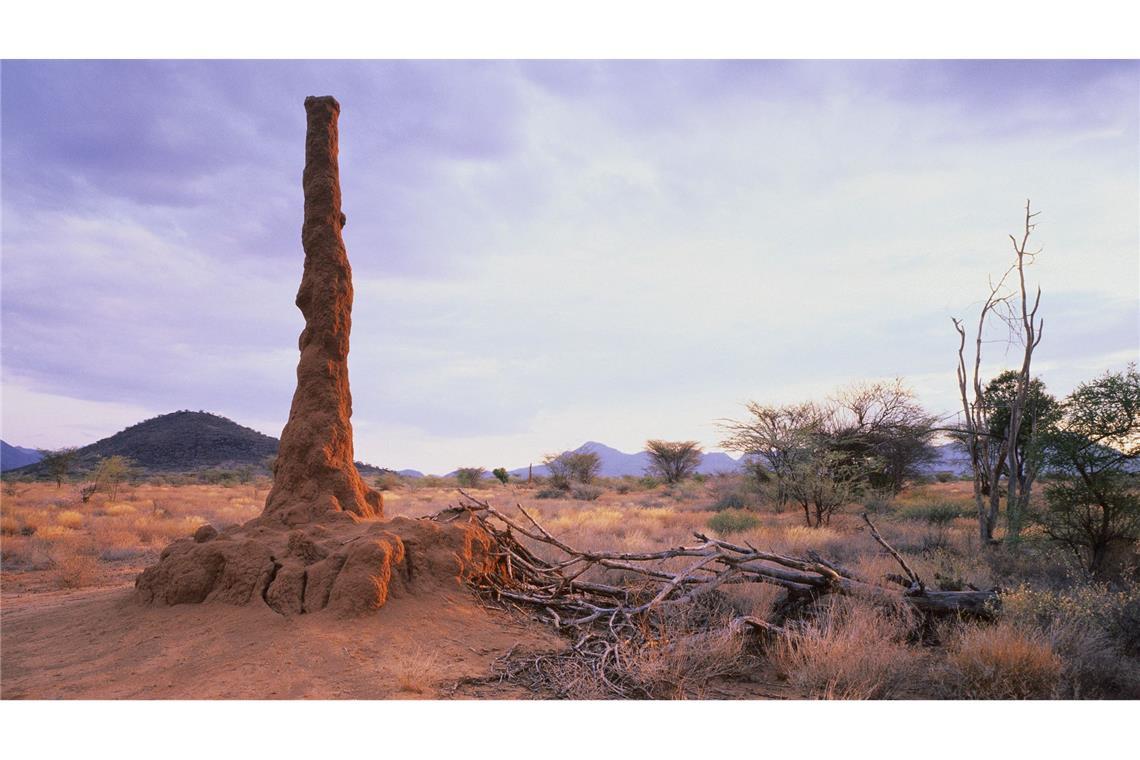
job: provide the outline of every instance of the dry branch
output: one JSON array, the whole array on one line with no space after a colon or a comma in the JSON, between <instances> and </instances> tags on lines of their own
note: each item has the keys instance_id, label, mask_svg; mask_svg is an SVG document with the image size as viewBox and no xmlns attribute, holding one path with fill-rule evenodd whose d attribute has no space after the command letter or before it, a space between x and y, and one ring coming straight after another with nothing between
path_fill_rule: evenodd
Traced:
<instances>
[{"instance_id":1,"label":"dry branch","mask_svg":"<svg viewBox=\"0 0 1140 760\"><path fill-rule=\"evenodd\" d=\"M462 491L460 504L424 518L447 523L467 516L490 536L500 562L497 570L467 580L486 599L507 606L530 609L576 642L568 653L538 657L519 666L548 687L554 682L543 674L567 656L587 665L609 692L621 696L637 696L637 687L623 681L622 654L659 638L663 612L687 608L723 585L761 582L785 588L790 598L811 599L832 593L860 596L889 604L903 601L926 613L986 617L994 613L995 591L939 591L929 590L900 554L885 541L865 514L872 536L893 556L907 575L898 577L905 590L890 588L858 578L840 566L811 553L807 558L791 557L695 533L693 544L652 551L623 553L575 549L549 532L521 505L516 505L522 519L509 516ZM784 632L779 627L751 617L738 617L689 634L683 643L693 644L726 633L755 643ZM592 570L617 570L625 574L622 586L586 578ZM539 558L521 539L551 548L554 560ZM681 570L666 570L666 560L690 558ZM505 677L519 676L518 667L505 667Z\"/></svg>"},{"instance_id":2,"label":"dry branch","mask_svg":"<svg viewBox=\"0 0 1140 760\"><path fill-rule=\"evenodd\" d=\"M864 515L874 537L899 563L910 582L905 593L852 576L848 571L815 555L805 558L791 557L694 533L694 544L653 551L624 553L574 549L550 533L521 505L517 507L526 522L505 515L494 507L461 491L462 503L433 515L429 519L448 522L467 514L491 536L507 571L472 579L473 586L491 597L526 604L544 612L560 628L588 626L602 620L609 627L632 625L639 616L654 609L684 603L721 585L757 582L777 585L795 594L818 596L830 593L856 595L885 600L902 599L924 611L979 616L991 615L990 603L997 599L994 591L947 592L930 590ZM632 581L620 586L584 579L590 569L623 570ZM555 549L560 558L550 561L538 557L519 540L519 536ZM664 561L682 556L693 561L677 572L663 568Z\"/></svg>"}]
</instances>

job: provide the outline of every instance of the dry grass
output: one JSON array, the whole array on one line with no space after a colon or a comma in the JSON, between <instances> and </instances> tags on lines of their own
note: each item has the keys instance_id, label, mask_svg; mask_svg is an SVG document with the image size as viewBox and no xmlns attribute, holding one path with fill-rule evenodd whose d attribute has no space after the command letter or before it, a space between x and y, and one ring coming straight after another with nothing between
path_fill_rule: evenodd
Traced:
<instances>
[{"instance_id":1,"label":"dry grass","mask_svg":"<svg viewBox=\"0 0 1140 760\"><path fill-rule=\"evenodd\" d=\"M437 686L443 675L439 657L434 651L418 647L397 653L390 660L395 681L400 692L419 695L431 693Z\"/></svg>"},{"instance_id":2,"label":"dry grass","mask_svg":"<svg viewBox=\"0 0 1140 760\"><path fill-rule=\"evenodd\" d=\"M885 698L932 695L970 697L1140 697L1140 635L1136 634L1140 592L1101 589L1072 574L1066 557L1030 533L1020 547L979 548L969 483L952 482L909 489L893 501L872 504L880 531L932 587L1024 587L1003 597L1004 615L996 626L953 626L940 648L919 645L906 611L877 608L859 600L835 599L793 625L792 635L770 647L767 656L797 694L819 698ZM122 488L114 502L102 493L82 504L74 487L57 489L54 484L22 484L0 502L0 546L5 592L122 583L151 562L170 541L190 536L204 522L221 529L259 515L270 484L263 481L244 485L140 485ZM694 531L707 532L725 493L746 493L738 478L716 478L671 489L628 478L601 484L605 490L596 500L534 499L541 484L504 486L488 481L470 493L505 509L520 501L549 529L572 546L625 552L689 544ZM802 513L752 501L738 530L732 540L795 556L815 551L870 581L881 581L899 568L869 536L858 516L863 507L852 504L822 529L805 528ZM623 679L648 697L691 697L707 694L711 684L755 665L730 637L693 647L684 643L693 631L681 620L642 651L623 653ZM455 484L442 480L395 483L384 494L386 515L419 517L456 503ZM396 663L396 685L407 695L430 694L444 666L414 651ZM749 584L724 590L736 613L769 619L783 592L775 587ZM559 693L584 698L606 695L594 674L565 661L551 664L549 675L560 679ZM940 679L950 686L937 692Z\"/></svg>"},{"instance_id":3,"label":"dry grass","mask_svg":"<svg viewBox=\"0 0 1140 760\"><path fill-rule=\"evenodd\" d=\"M1008 622L1003 622L990 626L965 626L952 637L942 674L942 682L947 696L960 699L1047 699L1055 695L1061 677L1063 662L1054 651L1049 636L1040 632L1023 630Z\"/></svg>"},{"instance_id":4,"label":"dry grass","mask_svg":"<svg viewBox=\"0 0 1140 760\"><path fill-rule=\"evenodd\" d=\"M811 698L828 699L881 699L907 697L907 688L919 670L919 658L906 642L916 622L908 609L889 609L871 605L860 600L836 598L822 606L814 617L792 628L789 635L776 639L770 651L770 658L781 674L795 688Z\"/></svg>"}]
</instances>

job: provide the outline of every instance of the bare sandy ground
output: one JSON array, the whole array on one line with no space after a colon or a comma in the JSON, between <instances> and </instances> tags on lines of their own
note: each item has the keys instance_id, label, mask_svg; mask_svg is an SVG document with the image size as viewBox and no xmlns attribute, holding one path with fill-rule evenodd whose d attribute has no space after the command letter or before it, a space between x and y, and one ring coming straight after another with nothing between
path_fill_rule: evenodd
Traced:
<instances>
[{"instance_id":1,"label":"bare sandy ground","mask_svg":"<svg viewBox=\"0 0 1140 760\"><path fill-rule=\"evenodd\" d=\"M111 588L66 592L4 594L0 611L0 695L5 699L411 699L474 696L504 698L533 696L521 690L498 686L491 695L480 689L453 689L458 680L490 674L492 661L512 649L542 651L562 649L566 643L547 629L480 606L472 596L460 591L392 601L374 614L346 620L327 612L285 618L261 604L242 607L214 604L149 607L136 603L131 586L121 585Z\"/></svg>"}]
</instances>

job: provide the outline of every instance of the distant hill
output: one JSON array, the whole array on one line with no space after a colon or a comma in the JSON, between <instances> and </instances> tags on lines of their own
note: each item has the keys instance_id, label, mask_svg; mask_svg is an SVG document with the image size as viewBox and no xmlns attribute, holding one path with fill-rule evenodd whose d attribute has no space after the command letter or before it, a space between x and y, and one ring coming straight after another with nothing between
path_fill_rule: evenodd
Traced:
<instances>
[{"instance_id":1,"label":"distant hill","mask_svg":"<svg viewBox=\"0 0 1140 760\"><path fill-rule=\"evenodd\" d=\"M264 468L266 459L275 455L278 447L277 439L240 425L222 416L204 412L178 411L153 418L133 425L114 435L78 449L73 469L79 471L91 469L103 458L117 455L129 458L141 469L151 472L188 472L212 468L231 469L244 466ZM28 474L38 474L36 467L29 467Z\"/></svg>"},{"instance_id":2,"label":"distant hill","mask_svg":"<svg viewBox=\"0 0 1140 760\"><path fill-rule=\"evenodd\" d=\"M592 452L598 455L601 461L600 475L604 477L643 476L650 462L648 452L626 453L596 441L588 441L572 451L576 453ZM704 454L697 471L703 474L731 473L740 470L740 463L727 454L720 452L712 452ZM536 464L533 469L533 474L537 476L549 476L549 469L544 465ZM512 476L525 478L529 472L527 466L509 471Z\"/></svg>"},{"instance_id":3,"label":"distant hill","mask_svg":"<svg viewBox=\"0 0 1140 760\"><path fill-rule=\"evenodd\" d=\"M956 476L972 475L972 465L968 454L958 443L948 443L935 446L935 458L921 466L921 471L927 474L932 475L943 472L949 472Z\"/></svg>"},{"instance_id":4,"label":"distant hill","mask_svg":"<svg viewBox=\"0 0 1140 760\"><path fill-rule=\"evenodd\" d=\"M42 457L38 450L11 445L4 441L0 440L0 471L4 471L22 467L39 462Z\"/></svg>"},{"instance_id":5,"label":"distant hill","mask_svg":"<svg viewBox=\"0 0 1140 760\"><path fill-rule=\"evenodd\" d=\"M279 444L278 439L243 426L225 417L207 412L177 411L135 424L114 435L78 449L72 468L74 473L92 470L102 458L118 455L131 459L137 468L148 473L191 473L206 470L232 470L248 466L268 474L267 460L276 455ZM363 477L373 477L389 470L361 462L354 462ZM21 473L34 477L44 475L35 463L22 467ZM8 448L5 443L4 459L7 470Z\"/></svg>"}]
</instances>

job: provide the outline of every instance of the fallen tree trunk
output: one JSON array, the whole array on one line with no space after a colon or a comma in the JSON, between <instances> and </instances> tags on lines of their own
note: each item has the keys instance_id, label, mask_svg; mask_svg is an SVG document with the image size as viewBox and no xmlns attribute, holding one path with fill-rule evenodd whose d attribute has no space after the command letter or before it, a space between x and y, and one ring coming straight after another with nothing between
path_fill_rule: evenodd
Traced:
<instances>
[{"instance_id":1,"label":"fallen tree trunk","mask_svg":"<svg viewBox=\"0 0 1140 760\"><path fill-rule=\"evenodd\" d=\"M606 552L574 549L550 533L522 505L517 505L521 518L510 517L460 490L461 503L424 519L447 523L466 517L489 538L488 552L493 558L479 574L467 576L467 582L491 602L536 614L550 622L573 643L567 651L504 658L493 674L478 682L510 679L567 696L566 675L576 684L584 671L605 691L616 696L640 698L653 695L629 662L648 650L682 658L721 647L762 647L788 630L750 616L723 617L724 610L702 617L701 608L715 609L718 587L746 583L768 583L786 589L790 606L832 594L857 596L875 603L910 605L923 614L989 618L996 611L997 591L930 591L901 555L888 544L864 514L872 535L899 564L905 575L896 576L902 588L891 588L856 577L852 572L811 552L807 558L787 556L694 533L694 544L644 552ZM697 612L696 625L676 627L676 620ZM621 571L621 581L611 582L601 571Z\"/></svg>"},{"instance_id":2,"label":"fallen tree trunk","mask_svg":"<svg viewBox=\"0 0 1140 760\"><path fill-rule=\"evenodd\" d=\"M445 522L467 515L491 535L501 562L499 571L472 579L475 587L497 599L542 610L557 627L582 627L601 622L613 629L628 624L650 611L684 603L724 585L757 582L780 586L792 594L817 598L827 594L859 596L878 601L909 604L925 614L992 617L998 602L996 591L931 591L898 553L882 537L866 515L862 515L874 537L901 566L910 585L903 589L891 588L856 577L852 573L815 555L804 558L787 556L694 533L696 543L657 551L624 553L582 550L571 547L547 531L522 505L516 505L523 519L514 519L461 491L462 503L428 518ZM624 571L631 581L620 586L582 579L594 567ZM548 561L536 556L515 535L555 548L558 559ZM677 572L663 569L663 562L679 558L693 559Z\"/></svg>"}]
</instances>

